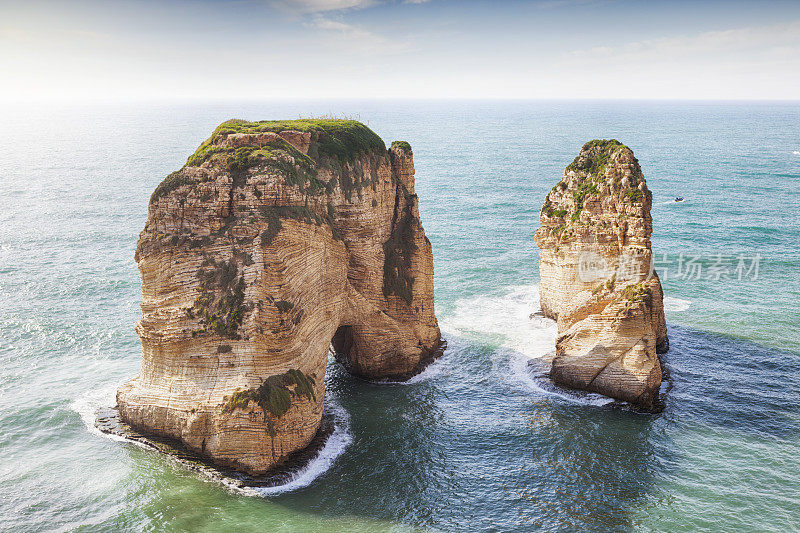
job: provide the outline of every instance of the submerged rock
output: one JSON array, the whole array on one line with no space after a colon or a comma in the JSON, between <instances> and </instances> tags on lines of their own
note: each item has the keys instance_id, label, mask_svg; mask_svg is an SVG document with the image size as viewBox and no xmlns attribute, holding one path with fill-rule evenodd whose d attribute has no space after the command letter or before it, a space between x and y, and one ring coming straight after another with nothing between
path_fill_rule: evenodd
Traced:
<instances>
[{"instance_id":1,"label":"submerged rock","mask_svg":"<svg viewBox=\"0 0 800 533\"><path fill-rule=\"evenodd\" d=\"M147 222L135 252L142 279L142 319L136 327L144 349L141 374L118 389L117 400L121 420L142 433L175 439L219 465L256 475L268 472L311 443L323 418L324 380L328 350L332 343L338 359L351 373L370 379L411 377L441 352L442 342L434 311L432 250L419 220L412 153L407 143L394 143L390 149L367 127L355 121L317 120L248 122L236 120L221 124L178 171L165 178L151 197Z\"/></svg>"},{"instance_id":2,"label":"submerged rock","mask_svg":"<svg viewBox=\"0 0 800 533\"><path fill-rule=\"evenodd\" d=\"M554 382L568 387L596 392L632 403L644 409L653 409L662 378L658 353L666 352L668 344L660 281L653 270L651 245L652 221L650 213L652 198L637 160L630 149L615 140L596 140L585 144L576 158L565 170L564 176L548 194L540 213L541 226L536 232L535 241L540 249L540 297L543 314L557 320L558 330L555 356L550 374Z\"/></svg>"}]
</instances>

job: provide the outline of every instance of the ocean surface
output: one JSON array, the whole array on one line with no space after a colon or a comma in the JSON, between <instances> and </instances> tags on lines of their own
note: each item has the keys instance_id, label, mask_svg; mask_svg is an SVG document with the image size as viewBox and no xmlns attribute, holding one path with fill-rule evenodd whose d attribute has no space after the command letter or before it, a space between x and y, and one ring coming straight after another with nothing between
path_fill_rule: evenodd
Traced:
<instances>
[{"instance_id":1,"label":"ocean surface","mask_svg":"<svg viewBox=\"0 0 800 533\"><path fill-rule=\"evenodd\" d=\"M800 104L669 102L401 102L366 101L171 105L0 107L0 529L7 531L518 531L799 531L800 523ZM334 363L328 366L326 402L336 416L337 430L320 457L287 486L257 494L240 494L190 471L162 455L93 431L94 410L114 404L114 388L140 371L140 345L134 330L141 299L139 277L133 256L151 192L167 173L179 168L216 125L229 118L274 119L331 115L362 119L388 142L407 139L414 149L421 217L434 249L436 310L449 347L440 360L405 385L376 385L353 379ZM550 386L540 358L553 349L555 325L529 316L538 309L538 255L533 240L543 199L586 140L613 137L633 147L653 194L654 246L664 287L671 349L663 358L670 376L664 412L647 416L611 406L601 395L571 395Z\"/></svg>"}]
</instances>

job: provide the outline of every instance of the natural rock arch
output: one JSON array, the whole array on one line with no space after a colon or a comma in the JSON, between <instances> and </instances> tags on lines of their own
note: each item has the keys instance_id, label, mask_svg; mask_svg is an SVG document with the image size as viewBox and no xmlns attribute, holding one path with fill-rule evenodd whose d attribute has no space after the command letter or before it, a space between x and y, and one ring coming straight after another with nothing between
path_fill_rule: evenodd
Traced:
<instances>
[{"instance_id":1,"label":"natural rock arch","mask_svg":"<svg viewBox=\"0 0 800 533\"><path fill-rule=\"evenodd\" d=\"M136 328L143 345L142 373L117 391L120 418L141 431L176 439L220 465L262 475L313 440L323 416L325 366L330 345L351 373L370 379L410 377L441 352L441 337L434 312L432 251L419 220L412 153L408 143L397 142L388 150L378 136L359 122L334 120L231 122L222 123L181 169L166 178L151 197L147 223L135 252L142 278L142 318Z\"/></svg>"}]
</instances>

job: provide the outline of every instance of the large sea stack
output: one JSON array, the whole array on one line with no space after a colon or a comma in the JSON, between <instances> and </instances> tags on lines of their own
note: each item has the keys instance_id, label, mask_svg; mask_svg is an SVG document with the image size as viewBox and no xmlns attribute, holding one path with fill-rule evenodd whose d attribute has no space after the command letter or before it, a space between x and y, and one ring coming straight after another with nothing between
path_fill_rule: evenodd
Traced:
<instances>
[{"instance_id":1,"label":"large sea stack","mask_svg":"<svg viewBox=\"0 0 800 533\"><path fill-rule=\"evenodd\" d=\"M566 169L563 177L548 194L540 212L541 227L536 231L535 240L540 250L540 295L542 311L547 316L557 320L558 334L551 375L554 382L567 387L591 391L630 402L645 410L654 408L662 378L661 365L657 354L667 351L668 344L660 281L653 270L651 246L652 220L650 213L652 197L632 150L615 140L594 140L584 145L576 158Z\"/></svg>"},{"instance_id":2,"label":"large sea stack","mask_svg":"<svg viewBox=\"0 0 800 533\"><path fill-rule=\"evenodd\" d=\"M440 352L440 332L434 312L432 250L420 223L411 148L406 142L396 142L388 149L377 135L360 122L340 120L251 121L233 120L221 124L188 160L185 166L165 179L151 196L147 221L135 252L142 279L142 317L137 329L144 350L141 374L120 388L117 395L120 417L137 430L177 440L220 465L256 475L267 472L312 441L323 419L324 379L329 347L351 373L369 379L405 379L419 371Z\"/></svg>"}]
</instances>

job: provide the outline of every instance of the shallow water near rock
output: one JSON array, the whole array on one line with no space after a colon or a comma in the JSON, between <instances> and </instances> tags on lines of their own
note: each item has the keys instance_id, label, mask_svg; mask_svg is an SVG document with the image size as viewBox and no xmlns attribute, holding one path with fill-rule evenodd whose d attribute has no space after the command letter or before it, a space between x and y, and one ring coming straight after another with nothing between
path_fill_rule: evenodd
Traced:
<instances>
[{"instance_id":1,"label":"shallow water near rock","mask_svg":"<svg viewBox=\"0 0 800 533\"><path fill-rule=\"evenodd\" d=\"M488 102L377 102L373 101L3 109L0 124L0 302L1 355L0 384L0 530L221 531L234 529L364 531L444 530L785 531L800 528L800 412L797 391L800 386L800 278L796 276L800 242L800 108L797 104ZM347 417L333 446L300 483L256 496L242 494L149 450L107 438L92 430L96 408L111 406L115 387L138 372L141 348L134 330L141 294L133 253L151 192L166 174L179 167L216 125L227 118L285 118L330 112L357 115L387 141L406 139L414 149L421 216L434 249L437 314L448 344L445 355L419 376L403 384L372 384L351 377L333 362L328 363L326 399ZM648 416L617 408L602 396L574 394L548 386L540 363L554 349L555 325L532 314L538 311L538 258L533 238L543 197L584 142L595 137L617 138L634 149L653 195L654 248L663 284L671 350L663 359L672 379L663 413ZM705 269L699 280L671 277L682 252L686 259L700 255ZM758 276L736 280L737 261L760 253ZM730 259L728 279L708 279L708 269L718 254Z\"/></svg>"}]
</instances>

